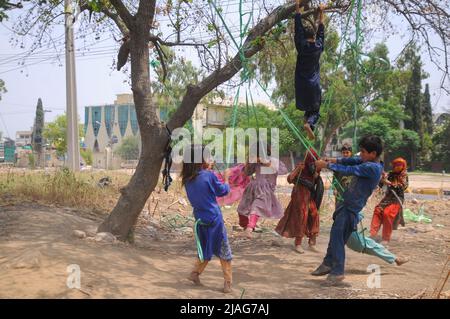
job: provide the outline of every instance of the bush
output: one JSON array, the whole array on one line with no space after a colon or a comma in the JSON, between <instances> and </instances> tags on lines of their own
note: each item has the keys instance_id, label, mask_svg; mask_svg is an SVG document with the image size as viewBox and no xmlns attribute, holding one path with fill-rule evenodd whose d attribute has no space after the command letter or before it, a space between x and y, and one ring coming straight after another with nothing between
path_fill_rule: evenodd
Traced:
<instances>
[{"instance_id":1,"label":"bush","mask_svg":"<svg viewBox=\"0 0 450 319\"><path fill-rule=\"evenodd\" d=\"M93 153L91 149L81 149L80 152L81 157L83 158L87 166L88 165L92 165L93 161Z\"/></svg>"}]
</instances>

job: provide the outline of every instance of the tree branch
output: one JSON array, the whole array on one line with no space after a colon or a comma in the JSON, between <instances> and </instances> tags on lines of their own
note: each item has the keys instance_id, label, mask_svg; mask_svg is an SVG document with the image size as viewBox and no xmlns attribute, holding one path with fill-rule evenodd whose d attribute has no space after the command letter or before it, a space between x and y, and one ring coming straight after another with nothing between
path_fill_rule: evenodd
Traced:
<instances>
[{"instance_id":1,"label":"tree branch","mask_svg":"<svg viewBox=\"0 0 450 319\"><path fill-rule=\"evenodd\" d=\"M115 23L123 35L124 36L130 35L129 34L129 29L127 26L118 14L114 13L108 9L106 8L102 8L102 13L103 13L115 22Z\"/></svg>"},{"instance_id":2,"label":"tree branch","mask_svg":"<svg viewBox=\"0 0 450 319\"><path fill-rule=\"evenodd\" d=\"M151 28L153 24L154 17L156 4L156 0L141 0L139 3L138 12L137 10L136 19L140 21L139 25L144 25L146 29L147 28Z\"/></svg>"},{"instance_id":3,"label":"tree branch","mask_svg":"<svg viewBox=\"0 0 450 319\"><path fill-rule=\"evenodd\" d=\"M122 19L126 26L129 30L133 29L134 27L135 18L134 17L129 11L121 0L110 0L110 3L113 5L121 19ZM141 2L147 2L145 0Z\"/></svg>"}]
</instances>

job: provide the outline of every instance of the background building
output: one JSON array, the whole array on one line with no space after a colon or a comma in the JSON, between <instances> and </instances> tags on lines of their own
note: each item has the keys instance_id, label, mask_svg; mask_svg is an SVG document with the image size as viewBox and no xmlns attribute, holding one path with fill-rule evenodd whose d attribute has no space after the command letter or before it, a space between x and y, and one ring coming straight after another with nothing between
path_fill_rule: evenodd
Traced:
<instances>
[{"instance_id":1,"label":"background building","mask_svg":"<svg viewBox=\"0 0 450 319\"><path fill-rule=\"evenodd\" d=\"M118 156L115 152L125 137L136 136L140 140L140 136L135 107L132 94L119 94L113 104L97 106L85 106L85 123L84 127L85 133L84 144L87 149L91 149L93 153L93 167L97 168L112 169L117 169L128 165L126 162ZM198 104L192 117L192 126L194 130L200 133L206 128L212 127L222 129L226 128L228 124L228 116L233 106L233 98L228 99L218 99L209 104ZM167 108L161 106L159 112L161 120L166 120L167 116ZM273 105L264 104L267 107L273 109ZM245 103L244 99L239 103Z\"/></svg>"},{"instance_id":2,"label":"background building","mask_svg":"<svg viewBox=\"0 0 450 319\"><path fill-rule=\"evenodd\" d=\"M15 145L19 147L27 145L31 145L32 139L32 130L28 131L18 131L16 132Z\"/></svg>"},{"instance_id":3,"label":"background building","mask_svg":"<svg viewBox=\"0 0 450 319\"><path fill-rule=\"evenodd\" d=\"M114 152L123 140L125 138L131 136L135 136L139 137L139 131L135 109L131 94L119 94L114 104L109 105L95 106L89 106L85 107L85 126L84 124L85 134L84 143L87 148L92 150L93 154L93 167L99 168L112 169L120 168L121 161L120 157L114 155Z\"/></svg>"}]
</instances>

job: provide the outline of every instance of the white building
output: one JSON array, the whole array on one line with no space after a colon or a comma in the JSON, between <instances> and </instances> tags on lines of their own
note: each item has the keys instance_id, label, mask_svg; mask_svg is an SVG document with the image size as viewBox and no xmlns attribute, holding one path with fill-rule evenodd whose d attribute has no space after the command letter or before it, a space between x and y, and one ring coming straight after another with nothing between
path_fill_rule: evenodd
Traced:
<instances>
[{"instance_id":1,"label":"white building","mask_svg":"<svg viewBox=\"0 0 450 319\"><path fill-rule=\"evenodd\" d=\"M20 147L21 146L30 145L32 142L32 132L31 130L29 131L17 131L16 134L15 142L16 146Z\"/></svg>"}]
</instances>

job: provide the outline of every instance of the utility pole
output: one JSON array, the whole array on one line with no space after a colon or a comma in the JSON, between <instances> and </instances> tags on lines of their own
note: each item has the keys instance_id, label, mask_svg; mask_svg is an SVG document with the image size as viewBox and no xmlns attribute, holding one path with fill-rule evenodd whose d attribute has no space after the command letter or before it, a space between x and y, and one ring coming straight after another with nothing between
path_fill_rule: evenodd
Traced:
<instances>
[{"instance_id":1,"label":"utility pole","mask_svg":"<svg viewBox=\"0 0 450 319\"><path fill-rule=\"evenodd\" d=\"M80 171L80 152L79 147L78 124L76 89L75 57L73 30L73 23L75 22L71 0L64 0L65 10L65 50L66 72L66 105L67 127L67 149L68 159L66 165L73 171Z\"/></svg>"}]
</instances>

